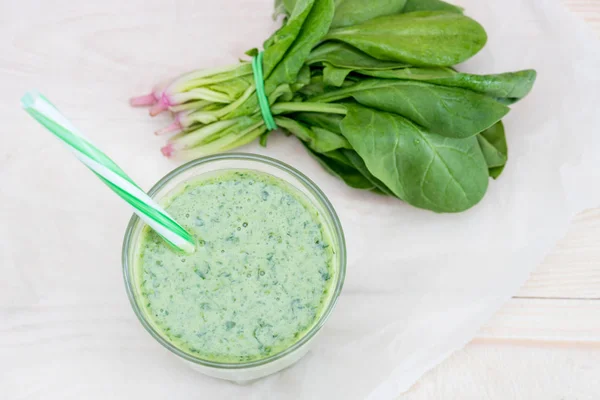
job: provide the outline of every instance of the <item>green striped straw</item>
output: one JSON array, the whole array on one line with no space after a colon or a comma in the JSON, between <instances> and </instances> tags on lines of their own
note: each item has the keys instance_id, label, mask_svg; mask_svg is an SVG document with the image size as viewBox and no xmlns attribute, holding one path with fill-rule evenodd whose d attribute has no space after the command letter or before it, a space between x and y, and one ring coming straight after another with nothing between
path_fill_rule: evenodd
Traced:
<instances>
[{"instance_id":1,"label":"green striped straw","mask_svg":"<svg viewBox=\"0 0 600 400\"><path fill-rule=\"evenodd\" d=\"M98 149L75 128L46 97L36 92L28 92L21 100L21 105L30 115L66 144L76 157L91 170L110 188L134 208L135 213L167 242L174 247L186 253L192 253L195 249L195 239L171 217L135 183L111 159Z\"/></svg>"}]
</instances>

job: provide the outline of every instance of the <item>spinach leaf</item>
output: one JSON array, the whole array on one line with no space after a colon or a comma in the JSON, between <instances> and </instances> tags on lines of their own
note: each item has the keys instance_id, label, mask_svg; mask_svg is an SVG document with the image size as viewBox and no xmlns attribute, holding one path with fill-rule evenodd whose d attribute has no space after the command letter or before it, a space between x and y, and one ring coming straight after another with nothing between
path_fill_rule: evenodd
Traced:
<instances>
[{"instance_id":1,"label":"spinach leaf","mask_svg":"<svg viewBox=\"0 0 600 400\"><path fill-rule=\"evenodd\" d=\"M274 8L275 10L274 14L274 18L278 17L277 16L282 14L287 16L291 15L295 7L298 0L275 0Z\"/></svg>"},{"instance_id":2,"label":"spinach leaf","mask_svg":"<svg viewBox=\"0 0 600 400\"><path fill-rule=\"evenodd\" d=\"M367 179L378 189L380 193L391 196L395 196L393 192L385 186L385 184L378 179L369 171L364 162L360 157L356 151L352 150L340 150L345 156L352 164L354 168L358 171Z\"/></svg>"},{"instance_id":3,"label":"spinach leaf","mask_svg":"<svg viewBox=\"0 0 600 400\"><path fill-rule=\"evenodd\" d=\"M315 3L294 42L280 62L275 68L271 76L268 77L265 83L267 93L271 92L276 87L283 83L293 84L298 75L313 47L320 42L329 29L333 17L334 9L333 0L318 0ZM297 4L294 13L298 7Z\"/></svg>"},{"instance_id":4,"label":"spinach leaf","mask_svg":"<svg viewBox=\"0 0 600 400\"><path fill-rule=\"evenodd\" d=\"M322 74L317 76L316 74L312 76L310 84L306 85L299 90L301 94L308 98L323 94L331 88L325 83L325 78ZM340 87L348 87L353 85L356 81L356 79L350 75L344 81ZM318 73L322 73L322 71L312 71Z\"/></svg>"},{"instance_id":5,"label":"spinach leaf","mask_svg":"<svg viewBox=\"0 0 600 400\"><path fill-rule=\"evenodd\" d=\"M281 15L288 16L289 12L283 0L275 0L274 7L273 18L274 20L278 18ZM247 53L245 53L252 57L254 56Z\"/></svg>"},{"instance_id":6,"label":"spinach leaf","mask_svg":"<svg viewBox=\"0 0 600 400\"><path fill-rule=\"evenodd\" d=\"M278 117L274 119L279 127L285 129L295 135L309 147L316 152L323 153L334 151L340 149L350 149L351 147L347 140L343 136L319 127L313 127L311 128L295 120L283 117Z\"/></svg>"},{"instance_id":7,"label":"spinach leaf","mask_svg":"<svg viewBox=\"0 0 600 400\"><path fill-rule=\"evenodd\" d=\"M454 13L458 13L462 14L463 10L461 7L450 4L440 0L407 0L406 5L403 12L406 13L417 11L442 11Z\"/></svg>"},{"instance_id":8,"label":"spinach leaf","mask_svg":"<svg viewBox=\"0 0 600 400\"><path fill-rule=\"evenodd\" d=\"M324 82L324 79L322 75L318 76L313 76L310 83L299 90L300 93L306 97L312 97L324 94L326 91L326 86Z\"/></svg>"},{"instance_id":9,"label":"spinach leaf","mask_svg":"<svg viewBox=\"0 0 600 400\"><path fill-rule=\"evenodd\" d=\"M335 14L332 23L332 28L349 26L358 24L374 18L386 15L401 13L405 8L407 0L369 0L367 5L364 0L335 0ZM290 16L298 0L275 0L275 16L282 14Z\"/></svg>"},{"instance_id":10,"label":"spinach leaf","mask_svg":"<svg viewBox=\"0 0 600 400\"><path fill-rule=\"evenodd\" d=\"M297 77L296 84L299 84L306 85L310 84L312 76L311 75L310 67L308 65L304 65L301 69Z\"/></svg>"},{"instance_id":11,"label":"spinach leaf","mask_svg":"<svg viewBox=\"0 0 600 400\"><path fill-rule=\"evenodd\" d=\"M370 173L364 162L357 153L348 146L344 147L334 151L324 152L320 152L322 155L346 166L352 167L358 171L378 189L378 193L393 196L395 195L379 180ZM341 123L344 117L340 115L320 113L297 113L292 117L296 120L302 121L306 124L311 126L313 131L317 131L321 128L342 136L341 127Z\"/></svg>"},{"instance_id":12,"label":"spinach leaf","mask_svg":"<svg viewBox=\"0 0 600 400\"><path fill-rule=\"evenodd\" d=\"M325 62L323 72L323 83L327 86L341 87L347 77L353 70L348 69L338 68L326 63Z\"/></svg>"},{"instance_id":13,"label":"spinach leaf","mask_svg":"<svg viewBox=\"0 0 600 400\"><path fill-rule=\"evenodd\" d=\"M501 121L481 133L477 136L478 142L483 154L489 169L489 174L493 179L497 179L502 173L508 160L508 148L503 124Z\"/></svg>"},{"instance_id":14,"label":"spinach leaf","mask_svg":"<svg viewBox=\"0 0 600 400\"><path fill-rule=\"evenodd\" d=\"M316 102L331 102L351 97L361 104L376 109L395 113L405 117L424 127L429 131L445 136L455 138L466 138L475 135L491 126L503 118L508 113L509 108L484 95L465 89L441 86L412 81L378 79L362 80L351 86L313 97L309 101Z\"/></svg>"},{"instance_id":15,"label":"spinach leaf","mask_svg":"<svg viewBox=\"0 0 600 400\"><path fill-rule=\"evenodd\" d=\"M344 153L344 150L339 149L341 150L337 150L329 152L320 153L320 154L337 162L343 165L354 168L353 164Z\"/></svg>"},{"instance_id":16,"label":"spinach leaf","mask_svg":"<svg viewBox=\"0 0 600 400\"><path fill-rule=\"evenodd\" d=\"M450 68L403 68L385 71L363 70L356 71L360 74L378 78L422 81L438 85L458 87L485 94L491 97L501 98L505 98L509 100L511 104L523 98L531 91L537 75L535 70L525 70L514 72L486 75L479 75L463 73L458 72Z\"/></svg>"},{"instance_id":17,"label":"spinach leaf","mask_svg":"<svg viewBox=\"0 0 600 400\"><path fill-rule=\"evenodd\" d=\"M313 143L313 149L321 153L324 153L341 149L351 149L350 145L344 136L335 133L322 128L316 127L311 128L315 135L315 140Z\"/></svg>"},{"instance_id":18,"label":"spinach leaf","mask_svg":"<svg viewBox=\"0 0 600 400\"><path fill-rule=\"evenodd\" d=\"M264 42L263 70L265 78L269 77L273 70L286 54L286 52L292 45L298 36L315 3L315 0L298 0L294 2L294 9L290 11L291 15L287 22L268 39Z\"/></svg>"},{"instance_id":19,"label":"spinach leaf","mask_svg":"<svg viewBox=\"0 0 600 400\"><path fill-rule=\"evenodd\" d=\"M317 152L311 149L307 146L305 146L310 155L327 171L331 174L341 179L349 186L356 189L371 190L376 189L376 186L374 185L357 170L354 168Z\"/></svg>"},{"instance_id":20,"label":"spinach leaf","mask_svg":"<svg viewBox=\"0 0 600 400\"><path fill-rule=\"evenodd\" d=\"M293 116L294 119L301 121L309 125L319 127L341 135L342 134L341 127L341 122L344 117L340 115L333 114L319 113L314 113L305 112L301 113L298 113Z\"/></svg>"},{"instance_id":21,"label":"spinach leaf","mask_svg":"<svg viewBox=\"0 0 600 400\"><path fill-rule=\"evenodd\" d=\"M313 47L318 44L328 31L334 14L334 5L333 0L303 0L314 2L314 6L310 10L309 14L301 28L294 42L274 69L270 75L265 81L265 90L268 96L282 84L293 84L295 81ZM259 111L258 101L256 96L252 96L229 114L224 117L228 119L255 113ZM291 24L302 0L299 0L287 25Z\"/></svg>"},{"instance_id":22,"label":"spinach leaf","mask_svg":"<svg viewBox=\"0 0 600 400\"><path fill-rule=\"evenodd\" d=\"M295 83L291 85L292 92L296 92L300 90L311 83L311 73L310 69L308 65L304 65L299 72Z\"/></svg>"},{"instance_id":23,"label":"spinach leaf","mask_svg":"<svg viewBox=\"0 0 600 400\"><path fill-rule=\"evenodd\" d=\"M368 0L368 3L363 0L335 0L336 12L332 24L332 28L343 27L354 25L367 21L374 18L387 15L400 13L405 8L406 0Z\"/></svg>"},{"instance_id":24,"label":"spinach leaf","mask_svg":"<svg viewBox=\"0 0 600 400\"><path fill-rule=\"evenodd\" d=\"M307 64L312 65L318 63L328 63L336 67L357 70L361 69L376 70L385 70L406 67L406 63L401 63L390 61L385 61L379 60L353 47L343 43L335 42L326 42L313 50L307 60Z\"/></svg>"},{"instance_id":25,"label":"spinach leaf","mask_svg":"<svg viewBox=\"0 0 600 400\"><path fill-rule=\"evenodd\" d=\"M399 14L379 17L360 24L349 27L333 29L324 39L329 40L336 40L349 44L378 59L408 63L415 66L451 66L467 60L481 50L487 41L487 36L482 26L475 21L463 15L437 11L420 11L404 14Z\"/></svg>"},{"instance_id":26,"label":"spinach leaf","mask_svg":"<svg viewBox=\"0 0 600 400\"><path fill-rule=\"evenodd\" d=\"M428 133L409 121L397 115L354 105L347 105L348 113L341 125L343 134L364 162L369 171L397 196L412 205L437 212L459 212L471 208L483 198L488 186L488 167L475 137L467 139L454 139Z\"/></svg>"}]
</instances>

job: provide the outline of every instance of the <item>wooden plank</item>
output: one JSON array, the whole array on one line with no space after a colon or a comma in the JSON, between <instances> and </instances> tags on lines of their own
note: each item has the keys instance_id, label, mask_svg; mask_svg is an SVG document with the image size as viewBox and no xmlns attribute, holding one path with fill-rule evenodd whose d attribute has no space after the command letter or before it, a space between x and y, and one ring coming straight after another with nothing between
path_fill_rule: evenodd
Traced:
<instances>
[{"instance_id":1,"label":"wooden plank","mask_svg":"<svg viewBox=\"0 0 600 400\"><path fill-rule=\"evenodd\" d=\"M561 298L584 299L600 299L600 210L593 210L583 213L577 217L567 235L557 246L555 250L547 257L544 263L533 272L530 279L519 292L517 298Z\"/></svg>"},{"instance_id":2,"label":"wooden plank","mask_svg":"<svg viewBox=\"0 0 600 400\"><path fill-rule=\"evenodd\" d=\"M515 297L527 298L600 299L600 209L585 212L576 218L566 237L558 244L556 248L532 274L529 280ZM570 10L585 20L600 37L600 0L563 0L563 4Z\"/></svg>"},{"instance_id":3,"label":"wooden plank","mask_svg":"<svg viewBox=\"0 0 600 400\"><path fill-rule=\"evenodd\" d=\"M579 343L577 344L600 345L600 300L521 299L512 299L497 313L491 321L480 330L474 343L481 343L502 341L517 342L549 342L557 344Z\"/></svg>"},{"instance_id":4,"label":"wooden plank","mask_svg":"<svg viewBox=\"0 0 600 400\"><path fill-rule=\"evenodd\" d=\"M447 361L426 374L408 393L399 397L398 400L464 399L491 400L520 400L524 399L537 400L596 400L600 398L600 348L590 348L586 346L558 347L550 349L546 346L526 346L507 344L473 344L451 356Z\"/></svg>"}]
</instances>

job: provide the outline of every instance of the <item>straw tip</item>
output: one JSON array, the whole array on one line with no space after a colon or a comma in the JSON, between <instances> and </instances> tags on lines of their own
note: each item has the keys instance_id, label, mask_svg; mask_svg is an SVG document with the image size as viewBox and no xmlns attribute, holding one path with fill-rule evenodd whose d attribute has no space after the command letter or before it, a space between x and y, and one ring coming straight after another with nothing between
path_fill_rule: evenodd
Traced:
<instances>
[{"instance_id":1,"label":"straw tip","mask_svg":"<svg viewBox=\"0 0 600 400\"><path fill-rule=\"evenodd\" d=\"M25 109L28 109L33 107L36 101L41 95L36 91L30 91L23 95L20 101L21 107Z\"/></svg>"},{"instance_id":2,"label":"straw tip","mask_svg":"<svg viewBox=\"0 0 600 400\"><path fill-rule=\"evenodd\" d=\"M190 243L185 243L184 245L180 246L183 251L187 254L190 255L195 253L196 251L196 247L194 244Z\"/></svg>"}]
</instances>

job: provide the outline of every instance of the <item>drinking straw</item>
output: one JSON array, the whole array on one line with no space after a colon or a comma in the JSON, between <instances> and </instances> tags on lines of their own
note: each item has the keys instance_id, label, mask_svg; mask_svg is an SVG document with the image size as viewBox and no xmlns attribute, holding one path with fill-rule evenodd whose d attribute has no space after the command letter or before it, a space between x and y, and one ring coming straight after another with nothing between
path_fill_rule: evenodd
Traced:
<instances>
[{"instance_id":1,"label":"drinking straw","mask_svg":"<svg viewBox=\"0 0 600 400\"><path fill-rule=\"evenodd\" d=\"M58 110L47 98L36 92L28 92L21 100L21 104L25 111L67 145L74 155L99 177L106 185L132 206L136 214L168 243L177 249L189 253L195 252L195 239L171 217L135 183L127 175L124 171L80 133Z\"/></svg>"}]
</instances>

